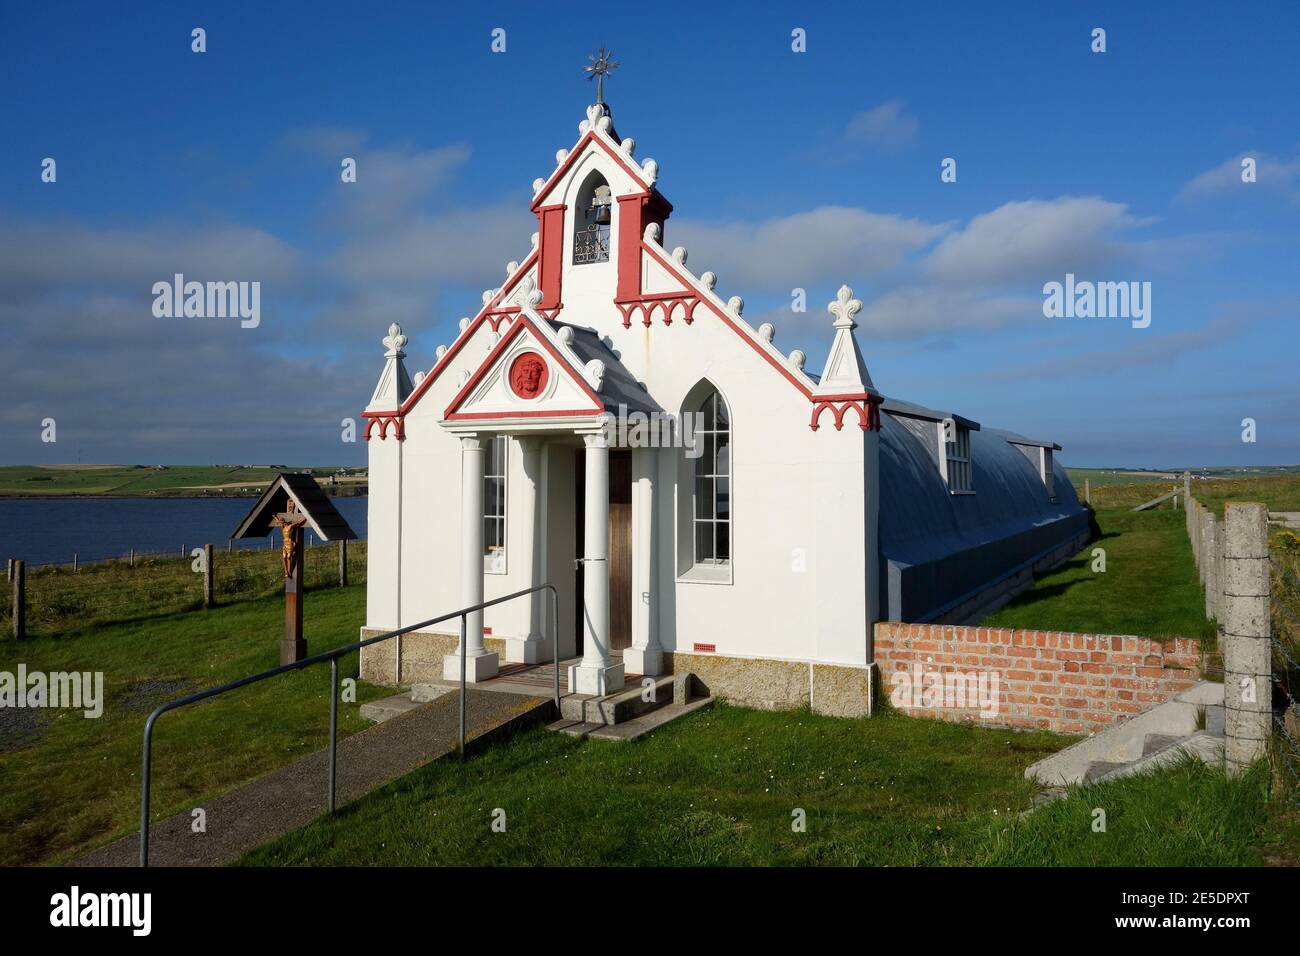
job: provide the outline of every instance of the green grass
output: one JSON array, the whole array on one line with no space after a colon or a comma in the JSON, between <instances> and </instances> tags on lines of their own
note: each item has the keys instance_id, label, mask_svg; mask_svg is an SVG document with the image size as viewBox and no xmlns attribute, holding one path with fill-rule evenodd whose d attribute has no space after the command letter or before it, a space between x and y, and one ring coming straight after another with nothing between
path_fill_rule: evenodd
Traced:
<instances>
[{"instance_id":1,"label":"green grass","mask_svg":"<svg viewBox=\"0 0 1300 956\"><path fill-rule=\"evenodd\" d=\"M165 495L201 495L206 493L192 486L210 486L243 483L253 485L272 481L278 473L277 469L261 467L248 468L233 466L167 466L161 469L143 466L0 466L0 497L93 495L134 496ZM313 467L311 472L318 477L332 475L338 467ZM337 495L355 491L350 484L334 490ZM227 489L217 493L237 493L239 489Z\"/></svg>"},{"instance_id":2,"label":"green grass","mask_svg":"<svg viewBox=\"0 0 1300 956\"><path fill-rule=\"evenodd\" d=\"M1054 735L989 730L887 714L856 720L744 709L717 704L630 744L574 739L535 728L462 763L445 759L409 774L339 813L249 853L242 862L252 865L1113 865L1238 865L1260 862L1272 837L1262 770L1236 782L1200 765L1187 764L1162 775L1079 792L1022 820L1017 814L1029 806L1031 787L1022 777L1024 767L1070 741ZM1106 809L1106 833L1093 832L1093 808ZM792 832L792 812L806 811L807 832ZM492 832L493 811L505 810L506 831Z\"/></svg>"},{"instance_id":3,"label":"green grass","mask_svg":"<svg viewBox=\"0 0 1300 956\"><path fill-rule=\"evenodd\" d=\"M0 734L0 865L59 861L133 830L138 826L141 734L148 712L163 701L276 666L283 623L283 598L273 597L212 609L92 628L21 643L0 641L0 670L14 672L21 661L31 671L103 671L106 705L102 718L86 719L80 711L10 711L4 717L36 714L35 739L18 743ZM258 684L160 717L155 733L152 806L159 816L202 805L202 801L324 746L328 734L329 668L318 666ZM364 617L364 587L356 585L307 593L305 607L305 629L311 654L355 641ZM344 736L367 727L355 704L340 703L339 730ZM392 692L360 683L357 704ZM357 655L341 660L340 677L357 677ZM140 683L169 681L169 688L149 690Z\"/></svg>"},{"instance_id":4,"label":"green grass","mask_svg":"<svg viewBox=\"0 0 1300 956\"><path fill-rule=\"evenodd\" d=\"M1145 636L1160 640L1181 637L1214 640L1215 627L1204 619L1204 598L1187 539L1182 511L1164 509L1135 513L1121 509L1096 512L1102 536L1088 545L1063 566L1039 579L1032 588L983 621L986 626ZM1093 549L1102 548L1106 553L1106 572L1093 572Z\"/></svg>"}]
</instances>

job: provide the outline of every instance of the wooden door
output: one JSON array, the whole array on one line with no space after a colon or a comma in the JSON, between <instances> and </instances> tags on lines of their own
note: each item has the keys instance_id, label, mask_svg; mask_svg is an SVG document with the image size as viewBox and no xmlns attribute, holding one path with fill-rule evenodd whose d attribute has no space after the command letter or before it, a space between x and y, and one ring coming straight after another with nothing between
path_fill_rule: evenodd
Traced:
<instances>
[{"instance_id":1,"label":"wooden door","mask_svg":"<svg viewBox=\"0 0 1300 956\"><path fill-rule=\"evenodd\" d=\"M619 651L631 646L632 579L631 568L631 452L626 450L611 450L609 465L609 530L608 534L609 620L610 651ZM575 532L576 554L583 555L585 485L585 456L582 450L575 452ZM580 613L575 615L576 633L576 653L581 654L584 649L584 631L581 610L583 598L583 573L578 564L575 579L575 601Z\"/></svg>"},{"instance_id":2,"label":"wooden door","mask_svg":"<svg viewBox=\"0 0 1300 956\"><path fill-rule=\"evenodd\" d=\"M609 538L608 542L610 633L610 649L616 651L631 647L632 560L631 537L631 452L626 450L611 450L609 466Z\"/></svg>"}]
</instances>

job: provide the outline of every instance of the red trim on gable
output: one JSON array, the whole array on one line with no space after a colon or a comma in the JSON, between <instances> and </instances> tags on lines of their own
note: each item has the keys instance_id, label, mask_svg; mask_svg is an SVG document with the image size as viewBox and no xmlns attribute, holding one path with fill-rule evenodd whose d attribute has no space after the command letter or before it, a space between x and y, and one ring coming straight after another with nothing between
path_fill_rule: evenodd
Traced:
<instances>
[{"instance_id":1,"label":"red trim on gable","mask_svg":"<svg viewBox=\"0 0 1300 956\"><path fill-rule=\"evenodd\" d=\"M543 309L557 308L561 300L563 272L564 226L566 206L561 204L541 207L537 211L539 226L539 249L538 286L543 296L538 308Z\"/></svg>"},{"instance_id":2,"label":"red trim on gable","mask_svg":"<svg viewBox=\"0 0 1300 956\"><path fill-rule=\"evenodd\" d=\"M383 412L363 412L363 417L369 419L363 436L365 441L370 442L375 425L379 425L379 436L380 440L386 439L389 426L394 425L394 437L398 440L404 440L404 416L398 411L385 411Z\"/></svg>"},{"instance_id":3,"label":"red trim on gable","mask_svg":"<svg viewBox=\"0 0 1300 956\"><path fill-rule=\"evenodd\" d=\"M514 418L539 417L553 415L587 415L598 414L605 411L604 403L580 375L575 372L570 364L552 345L527 315L521 314L518 321L514 322L507 333L496 344L473 374L459 390L445 411L443 418L448 421L488 418L507 420ZM460 413L456 411L491 368L514 339L522 334L525 327L530 329L538 345L544 349L592 401L595 407L591 409L560 412L533 410L505 413Z\"/></svg>"},{"instance_id":4,"label":"red trim on gable","mask_svg":"<svg viewBox=\"0 0 1300 956\"><path fill-rule=\"evenodd\" d=\"M591 142L595 142L637 182L646 191L653 190L651 184L647 183L639 169L629 164L619 150L613 149L601 138L597 136L594 130L589 129L578 142L565 159L550 176L531 204L529 209L535 213L542 208L542 204L558 182L574 164Z\"/></svg>"},{"instance_id":5,"label":"red trim on gable","mask_svg":"<svg viewBox=\"0 0 1300 956\"><path fill-rule=\"evenodd\" d=\"M399 411L403 415L407 414L470 339L477 328L487 321L491 324L494 332L500 322L501 312L493 309L503 296L509 293L526 273L539 255L539 250L534 249L493 299L484 304L465 330L459 334L445 353L403 403ZM494 324L490 321L493 314L499 316Z\"/></svg>"}]
</instances>

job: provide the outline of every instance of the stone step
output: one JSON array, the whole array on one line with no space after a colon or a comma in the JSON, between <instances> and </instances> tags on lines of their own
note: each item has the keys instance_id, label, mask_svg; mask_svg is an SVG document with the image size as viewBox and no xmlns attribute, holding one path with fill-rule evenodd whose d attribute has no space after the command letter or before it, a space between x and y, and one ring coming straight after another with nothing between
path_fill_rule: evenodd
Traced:
<instances>
[{"instance_id":1,"label":"stone step","mask_svg":"<svg viewBox=\"0 0 1300 956\"><path fill-rule=\"evenodd\" d=\"M1142 753L1142 757L1149 757L1181 742L1186 736L1153 733L1149 733L1145 739Z\"/></svg>"},{"instance_id":2,"label":"stone step","mask_svg":"<svg viewBox=\"0 0 1300 956\"><path fill-rule=\"evenodd\" d=\"M410 693L410 699L417 703L429 702L449 693L458 692L458 686L445 683L417 683L412 685Z\"/></svg>"},{"instance_id":3,"label":"stone step","mask_svg":"<svg viewBox=\"0 0 1300 956\"><path fill-rule=\"evenodd\" d=\"M1089 764L1084 776L1084 782L1092 783L1116 770L1128 765L1127 763L1121 762L1099 761L1094 761Z\"/></svg>"},{"instance_id":4,"label":"stone step","mask_svg":"<svg viewBox=\"0 0 1300 956\"><path fill-rule=\"evenodd\" d=\"M650 688L637 683L613 694L602 697L577 694L569 694L561 699L561 719L571 724L607 726L613 726L625 722L674 702L674 678L670 676L653 678L653 693L648 693Z\"/></svg>"},{"instance_id":5,"label":"stone step","mask_svg":"<svg viewBox=\"0 0 1300 956\"><path fill-rule=\"evenodd\" d=\"M392 718L420 707L422 702L413 701L409 693L402 693L361 705L360 712L362 717L376 723L382 723Z\"/></svg>"},{"instance_id":6,"label":"stone step","mask_svg":"<svg viewBox=\"0 0 1300 956\"><path fill-rule=\"evenodd\" d=\"M583 723L561 720L548 725L548 729L555 730L575 737L619 741L625 742L635 740L678 718L708 706L713 702L713 697L700 697L687 703L673 702L614 725L598 723Z\"/></svg>"}]
</instances>

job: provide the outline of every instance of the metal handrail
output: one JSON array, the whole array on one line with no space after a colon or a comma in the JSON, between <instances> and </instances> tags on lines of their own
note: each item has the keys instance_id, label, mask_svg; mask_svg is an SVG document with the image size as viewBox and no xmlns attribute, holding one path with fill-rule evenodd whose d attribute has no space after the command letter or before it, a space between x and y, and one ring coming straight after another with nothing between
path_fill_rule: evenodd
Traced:
<instances>
[{"instance_id":1,"label":"metal handrail","mask_svg":"<svg viewBox=\"0 0 1300 956\"><path fill-rule=\"evenodd\" d=\"M459 752L463 758L465 751L466 678L466 620L468 614L530 594L544 590L551 592L554 683L553 692L556 717L560 715L558 640L558 593L554 585L548 583L522 590L344 646L202 691L162 704L151 713L145 724L142 752L141 816L139 860L141 867L148 867L148 856L152 734L156 719L164 713L276 676L327 661L331 664L330 738L328 764L327 813L335 812L336 782L338 667L338 658L368 646L458 617L460 621L459 655L460 659Z\"/></svg>"}]
</instances>

